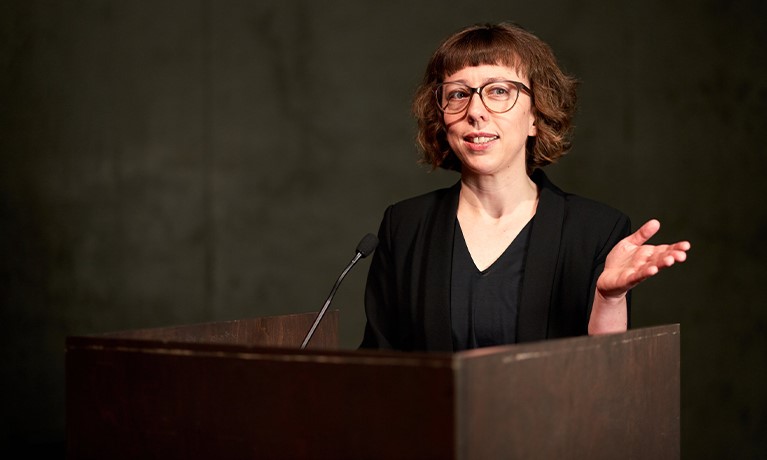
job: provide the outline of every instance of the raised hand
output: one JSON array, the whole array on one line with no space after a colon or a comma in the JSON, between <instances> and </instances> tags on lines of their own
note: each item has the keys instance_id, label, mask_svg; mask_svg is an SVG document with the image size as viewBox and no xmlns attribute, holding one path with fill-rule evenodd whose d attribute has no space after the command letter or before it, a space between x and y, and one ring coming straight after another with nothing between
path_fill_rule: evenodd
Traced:
<instances>
[{"instance_id":1,"label":"raised hand","mask_svg":"<svg viewBox=\"0 0 767 460\"><path fill-rule=\"evenodd\" d=\"M659 231L660 221L653 219L644 224L634 233L623 239L611 250L606 259L605 267L597 282L597 294L606 299L614 299L623 297L631 289L641 282L678 262L686 261L687 252L691 246L689 242L683 241L671 244L654 245L644 244Z\"/></svg>"}]
</instances>

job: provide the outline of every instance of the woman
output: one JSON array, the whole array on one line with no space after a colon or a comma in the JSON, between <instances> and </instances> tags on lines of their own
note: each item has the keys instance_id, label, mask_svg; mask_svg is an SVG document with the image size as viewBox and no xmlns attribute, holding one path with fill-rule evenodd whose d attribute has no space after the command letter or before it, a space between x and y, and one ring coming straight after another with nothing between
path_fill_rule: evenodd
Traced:
<instances>
[{"instance_id":1,"label":"woman","mask_svg":"<svg viewBox=\"0 0 767 460\"><path fill-rule=\"evenodd\" d=\"M560 191L539 169L555 161L568 150L571 121L575 107L575 81L560 70L549 47L532 34L513 24L471 26L447 38L433 55L413 103L419 126L418 141L427 164L460 172L460 181L454 186L397 203L386 210L379 232L380 243L369 270L365 299L367 323L361 347L405 350L446 351L578 335L622 332L628 328L629 290L660 270L685 260L689 242L655 246L643 244L659 230L660 223L652 219L631 235L628 217L610 207Z\"/></svg>"}]
</instances>

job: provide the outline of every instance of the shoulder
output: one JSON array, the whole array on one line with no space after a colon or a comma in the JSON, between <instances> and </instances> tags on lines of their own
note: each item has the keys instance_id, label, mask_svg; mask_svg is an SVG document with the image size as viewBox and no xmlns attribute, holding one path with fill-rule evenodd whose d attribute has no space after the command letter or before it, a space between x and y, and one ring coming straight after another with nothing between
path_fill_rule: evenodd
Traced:
<instances>
[{"instance_id":1,"label":"shoulder","mask_svg":"<svg viewBox=\"0 0 767 460\"><path fill-rule=\"evenodd\" d=\"M555 185L540 171L535 171L533 179L539 185L541 196L539 207L539 212L546 213L556 213L561 216L562 239L566 241L576 242L580 245L591 246L603 246L607 244L613 244L630 233L631 225L629 217L618 209L598 201L563 191Z\"/></svg>"},{"instance_id":2,"label":"shoulder","mask_svg":"<svg viewBox=\"0 0 767 460\"><path fill-rule=\"evenodd\" d=\"M586 225L592 225L607 224L628 221L628 217L622 212L609 205L587 198L582 197L574 194L566 193L563 197L565 201L565 218L570 221L581 222Z\"/></svg>"},{"instance_id":3,"label":"shoulder","mask_svg":"<svg viewBox=\"0 0 767 460\"><path fill-rule=\"evenodd\" d=\"M387 210L387 217L399 221L408 221L428 219L437 210L446 206L450 206L453 201L457 201L460 189L460 183L457 183L450 187L436 190L402 200L391 205Z\"/></svg>"},{"instance_id":4,"label":"shoulder","mask_svg":"<svg viewBox=\"0 0 767 460\"><path fill-rule=\"evenodd\" d=\"M533 174L533 179L539 187L542 195L547 195L549 199L541 200L544 205L551 204L552 207L559 203L563 208L565 222L580 223L586 226L593 226L601 224L606 224L625 221L628 222L628 216L619 210L611 206L595 200L564 191L552 183L542 171L538 170Z\"/></svg>"},{"instance_id":5,"label":"shoulder","mask_svg":"<svg viewBox=\"0 0 767 460\"><path fill-rule=\"evenodd\" d=\"M385 241L390 240L399 247L408 246L408 242L448 237L453 228L451 224L454 220L460 188L460 183L451 187L432 191L397 202L389 206L384 214L379 230L379 240Z\"/></svg>"}]
</instances>

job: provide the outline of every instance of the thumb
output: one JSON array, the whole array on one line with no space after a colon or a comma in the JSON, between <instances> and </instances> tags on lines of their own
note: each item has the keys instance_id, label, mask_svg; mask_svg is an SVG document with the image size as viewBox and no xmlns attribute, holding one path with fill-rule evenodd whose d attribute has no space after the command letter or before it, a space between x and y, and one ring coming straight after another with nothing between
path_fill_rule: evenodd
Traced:
<instances>
[{"instance_id":1,"label":"thumb","mask_svg":"<svg viewBox=\"0 0 767 460\"><path fill-rule=\"evenodd\" d=\"M651 219L644 224L635 232L627 237L626 239L628 242L637 246L641 246L653 236L657 233L660 228L660 222L656 219Z\"/></svg>"}]
</instances>

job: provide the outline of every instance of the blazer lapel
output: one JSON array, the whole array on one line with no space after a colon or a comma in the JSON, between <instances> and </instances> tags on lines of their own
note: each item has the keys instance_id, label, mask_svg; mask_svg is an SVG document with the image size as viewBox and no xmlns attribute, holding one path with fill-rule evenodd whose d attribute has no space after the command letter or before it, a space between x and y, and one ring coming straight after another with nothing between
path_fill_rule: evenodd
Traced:
<instances>
[{"instance_id":1,"label":"blazer lapel","mask_svg":"<svg viewBox=\"0 0 767 460\"><path fill-rule=\"evenodd\" d=\"M444 198L436 204L433 215L427 224L423 244L425 269L420 284L419 314L423 314L422 323L424 327L425 349L429 351L453 351L450 300L450 288L452 264L452 256L456 214L460 189L460 181L448 190Z\"/></svg>"},{"instance_id":2,"label":"blazer lapel","mask_svg":"<svg viewBox=\"0 0 767 460\"><path fill-rule=\"evenodd\" d=\"M538 184L540 192L538 205L532 228L526 259L517 327L517 342L544 340L547 336L549 310L561 239L564 216L564 199L560 192L549 182L542 170L536 170L531 177Z\"/></svg>"}]
</instances>

